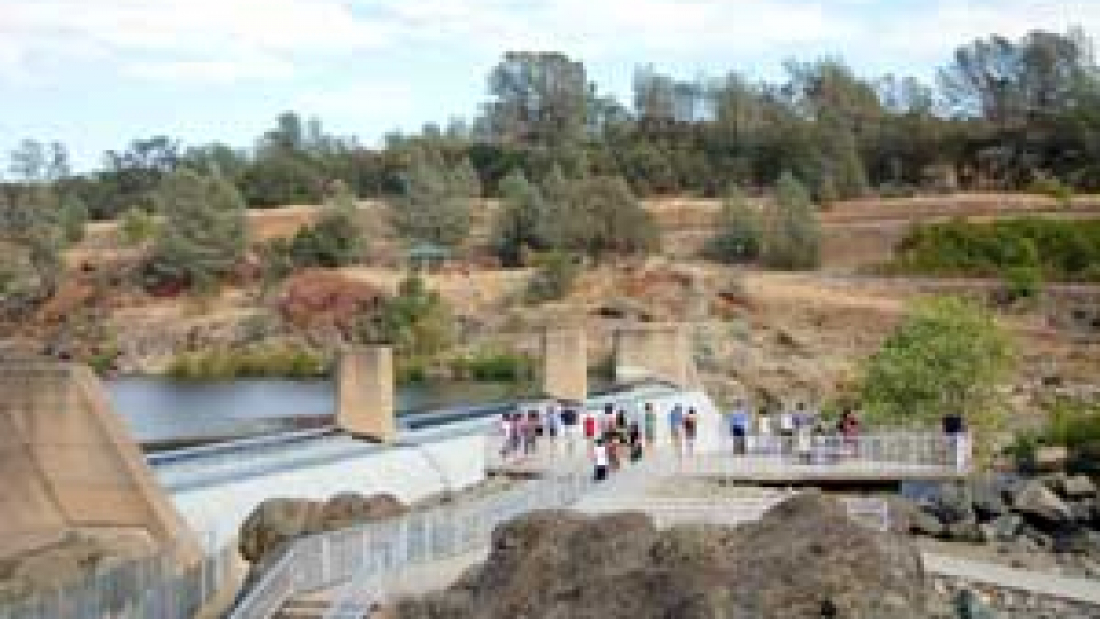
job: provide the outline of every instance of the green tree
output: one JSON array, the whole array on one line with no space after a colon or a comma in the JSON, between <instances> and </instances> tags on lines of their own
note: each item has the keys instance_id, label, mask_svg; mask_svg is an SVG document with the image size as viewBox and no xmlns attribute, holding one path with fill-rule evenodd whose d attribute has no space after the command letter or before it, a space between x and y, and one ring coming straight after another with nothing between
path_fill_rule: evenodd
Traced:
<instances>
[{"instance_id":1,"label":"green tree","mask_svg":"<svg viewBox=\"0 0 1100 619\"><path fill-rule=\"evenodd\" d=\"M50 296L59 281L62 270L61 252L65 244L64 231L60 222L60 210L56 203L56 196L46 186L30 185L10 192L0 191L0 293L0 310L10 318L20 318Z\"/></svg>"},{"instance_id":2,"label":"green tree","mask_svg":"<svg viewBox=\"0 0 1100 619\"><path fill-rule=\"evenodd\" d=\"M816 268L820 261L820 227L811 197L804 185L790 173L785 173L780 179L776 188L775 204L768 217L763 248L763 259L768 266L781 269L800 270Z\"/></svg>"},{"instance_id":3,"label":"green tree","mask_svg":"<svg viewBox=\"0 0 1100 619\"><path fill-rule=\"evenodd\" d=\"M539 236L539 222L545 216L546 202L541 189L536 185L530 182L521 170L514 170L500 182L501 199L493 224L492 240L494 252L505 266L522 266L525 251L529 249L542 249L546 241Z\"/></svg>"},{"instance_id":4,"label":"green tree","mask_svg":"<svg viewBox=\"0 0 1100 619\"><path fill-rule=\"evenodd\" d=\"M149 267L153 282L179 282L204 290L210 289L220 280L243 258L247 243L247 228L245 220L245 204L237 190L221 176L203 176L188 169L180 169L167 176L156 192L155 201L163 222L158 228Z\"/></svg>"},{"instance_id":5,"label":"green tree","mask_svg":"<svg viewBox=\"0 0 1100 619\"><path fill-rule=\"evenodd\" d=\"M730 190L723 202L722 209L718 217L716 233L707 243L704 249L705 257L715 261L730 264L742 263L755 261L761 254L763 230L760 215L739 188L735 187Z\"/></svg>"},{"instance_id":6,"label":"green tree","mask_svg":"<svg viewBox=\"0 0 1100 619\"><path fill-rule=\"evenodd\" d=\"M136 207L131 207L124 214L119 224L119 228L124 242L130 245L139 245L152 238L156 231L156 219L143 209Z\"/></svg>"},{"instance_id":7,"label":"green tree","mask_svg":"<svg viewBox=\"0 0 1100 619\"><path fill-rule=\"evenodd\" d=\"M66 242L71 243L76 243L83 239L85 232L85 227L89 217L88 209L84 201L78 196L70 194L63 197L60 203L60 221Z\"/></svg>"},{"instance_id":8,"label":"green tree","mask_svg":"<svg viewBox=\"0 0 1100 619\"><path fill-rule=\"evenodd\" d=\"M310 267L315 266L333 268L350 265L362 260L366 253L366 244L354 196L343 182L337 182L334 187L316 223L300 230L291 241L289 249L293 257L292 263L299 267Z\"/></svg>"},{"instance_id":9,"label":"green tree","mask_svg":"<svg viewBox=\"0 0 1100 619\"><path fill-rule=\"evenodd\" d=\"M413 159L403 177L401 199L395 202L392 212L393 223L399 234L407 239L430 242L446 246L455 246L466 240L472 224L472 205L480 191L469 172L473 168L466 162L454 167L448 166L439 154L420 149L413 154Z\"/></svg>"},{"instance_id":10,"label":"green tree","mask_svg":"<svg viewBox=\"0 0 1100 619\"><path fill-rule=\"evenodd\" d=\"M525 143L543 146L574 142L582 138L587 122L587 105L589 101L590 86L583 63L571 59L559 52L520 52L507 52L489 76L489 89L494 98L486 107L486 117L492 135L500 141Z\"/></svg>"},{"instance_id":11,"label":"green tree","mask_svg":"<svg viewBox=\"0 0 1100 619\"><path fill-rule=\"evenodd\" d=\"M862 398L868 413L880 421L928 427L938 423L945 413L963 414L972 426L982 429L994 428L1004 411L998 387L1011 369L1015 358L1012 340L997 324L994 315L973 303L954 296L923 300L915 305L909 315L886 340L881 348L865 364L862 381Z\"/></svg>"},{"instance_id":12,"label":"green tree","mask_svg":"<svg viewBox=\"0 0 1100 619\"><path fill-rule=\"evenodd\" d=\"M379 312L366 317L360 325L359 338L365 342L392 345L399 355L409 359L431 357L445 350L452 344L454 337L454 318L443 298L435 291L429 290L423 279L415 274L410 274L399 285L397 295L385 301Z\"/></svg>"}]
</instances>

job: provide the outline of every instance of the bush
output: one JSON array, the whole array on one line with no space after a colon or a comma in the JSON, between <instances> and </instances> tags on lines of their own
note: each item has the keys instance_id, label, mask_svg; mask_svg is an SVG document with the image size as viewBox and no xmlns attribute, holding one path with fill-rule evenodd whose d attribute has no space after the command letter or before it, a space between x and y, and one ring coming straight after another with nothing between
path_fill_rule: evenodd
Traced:
<instances>
[{"instance_id":1,"label":"bush","mask_svg":"<svg viewBox=\"0 0 1100 619\"><path fill-rule=\"evenodd\" d=\"M266 347L242 350L215 350L182 354L176 357L170 365L166 373L172 379L194 381L229 380L240 378L282 378L295 379L314 378L324 375L327 370L327 364L321 356L304 348L292 347Z\"/></svg>"},{"instance_id":2,"label":"bush","mask_svg":"<svg viewBox=\"0 0 1100 619\"><path fill-rule=\"evenodd\" d=\"M725 199L719 216L716 235L709 240L704 248L704 256L711 260L726 264L734 264L752 262L759 258L763 241L763 231L760 216L739 190L735 188Z\"/></svg>"},{"instance_id":3,"label":"bush","mask_svg":"<svg viewBox=\"0 0 1100 619\"><path fill-rule=\"evenodd\" d=\"M535 360L527 355L502 352L484 352L474 356L460 357L452 360L450 365L452 378L459 380L471 380L481 382L524 382L533 380L536 374Z\"/></svg>"},{"instance_id":4,"label":"bush","mask_svg":"<svg viewBox=\"0 0 1100 619\"><path fill-rule=\"evenodd\" d=\"M1071 205L1074 194L1072 187L1064 183L1056 177L1045 175L1041 175L1034 180L1029 188L1030 192L1051 197L1055 199L1061 206L1066 207Z\"/></svg>"},{"instance_id":5,"label":"bush","mask_svg":"<svg viewBox=\"0 0 1100 619\"><path fill-rule=\"evenodd\" d=\"M1024 217L991 222L974 223L959 219L948 222L914 226L898 246L895 257L887 266L889 272L941 276L970 277L999 277L1012 267L1030 267L1056 281L1100 281L1100 272L1095 268L1100 262L1100 220L1064 220L1035 217Z\"/></svg>"},{"instance_id":6,"label":"bush","mask_svg":"<svg viewBox=\"0 0 1100 619\"><path fill-rule=\"evenodd\" d=\"M580 262L577 257L566 253L554 252L541 256L537 260L539 267L532 276L527 285L526 297L527 301L534 304L551 301L561 300L569 295L581 270Z\"/></svg>"},{"instance_id":7,"label":"bush","mask_svg":"<svg viewBox=\"0 0 1100 619\"><path fill-rule=\"evenodd\" d=\"M1026 301L1035 301L1041 296L1043 283L1041 269L1033 265L1022 265L1005 268L1003 279L1008 297L1011 302Z\"/></svg>"},{"instance_id":8,"label":"bush","mask_svg":"<svg viewBox=\"0 0 1100 619\"><path fill-rule=\"evenodd\" d=\"M142 209L133 207L125 212L119 224L119 230L125 243L129 245L138 245L152 238L156 230L156 221L151 215Z\"/></svg>"}]
</instances>

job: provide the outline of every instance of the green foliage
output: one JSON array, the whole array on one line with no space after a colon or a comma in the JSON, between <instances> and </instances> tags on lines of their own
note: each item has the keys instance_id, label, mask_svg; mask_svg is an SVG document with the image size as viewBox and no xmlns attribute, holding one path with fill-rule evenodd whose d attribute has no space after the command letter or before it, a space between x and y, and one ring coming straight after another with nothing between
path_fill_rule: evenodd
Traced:
<instances>
[{"instance_id":1,"label":"green foliage","mask_svg":"<svg viewBox=\"0 0 1100 619\"><path fill-rule=\"evenodd\" d=\"M563 299L569 295L581 270L581 262L577 256L561 252L552 252L539 256L537 260L538 269L533 273L527 285L526 300L530 303L535 304Z\"/></svg>"},{"instance_id":2,"label":"green foliage","mask_svg":"<svg viewBox=\"0 0 1100 619\"><path fill-rule=\"evenodd\" d=\"M527 355L495 351L482 351L476 354L454 358L450 364L451 378L457 380L469 380L481 382L507 382L514 383L532 381L536 375L536 363L535 359Z\"/></svg>"},{"instance_id":3,"label":"green foliage","mask_svg":"<svg viewBox=\"0 0 1100 619\"><path fill-rule=\"evenodd\" d=\"M752 262L760 257L763 241L763 226L759 212L750 204L744 194L737 188L733 188L725 198L717 224L716 235L710 239L704 249L704 254L708 259L728 264Z\"/></svg>"},{"instance_id":4,"label":"green foliage","mask_svg":"<svg viewBox=\"0 0 1100 619\"><path fill-rule=\"evenodd\" d=\"M1008 267L1004 270L1003 278L1009 299L1014 302L1023 301L1035 301L1041 296L1043 283L1042 270L1036 265L1020 265Z\"/></svg>"},{"instance_id":5,"label":"green foliage","mask_svg":"<svg viewBox=\"0 0 1100 619\"><path fill-rule=\"evenodd\" d=\"M85 226L89 218L88 210L82 199L74 195L63 197L60 204L60 221L65 241L70 244L79 242L85 237Z\"/></svg>"},{"instance_id":6,"label":"green foliage","mask_svg":"<svg viewBox=\"0 0 1100 619\"><path fill-rule=\"evenodd\" d=\"M131 207L125 214L119 224L119 229L125 243L132 246L141 244L153 237L157 227L155 218L144 210L137 207Z\"/></svg>"},{"instance_id":7,"label":"green foliage","mask_svg":"<svg viewBox=\"0 0 1100 619\"><path fill-rule=\"evenodd\" d=\"M1092 450L1100 456L1100 405L1065 401L1060 401L1053 408L1049 425L1042 438L1046 444L1063 446L1076 451Z\"/></svg>"},{"instance_id":8,"label":"green foliage","mask_svg":"<svg viewBox=\"0 0 1100 619\"><path fill-rule=\"evenodd\" d=\"M181 282L203 290L210 289L230 272L233 267L243 258L246 247L247 231L244 215L245 203L235 188L219 176L206 177L183 168L168 176L158 189L155 200L164 222L158 227L149 268L152 283L167 282Z\"/></svg>"},{"instance_id":9,"label":"green foliage","mask_svg":"<svg viewBox=\"0 0 1100 619\"><path fill-rule=\"evenodd\" d=\"M0 314L16 319L23 317L51 295L63 269L61 253L66 244L60 206L55 193L46 186L35 185L16 189L9 192L0 187L0 293Z\"/></svg>"},{"instance_id":10,"label":"green foliage","mask_svg":"<svg viewBox=\"0 0 1100 619\"><path fill-rule=\"evenodd\" d=\"M173 379L194 381L227 380L238 378L277 378L300 379L320 377L326 373L328 363L320 356L306 348L295 346L267 346L241 350L234 349L213 350L177 355L165 373Z\"/></svg>"},{"instance_id":11,"label":"green foliage","mask_svg":"<svg viewBox=\"0 0 1100 619\"><path fill-rule=\"evenodd\" d=\"M359 328L359 339L367 343L386 344L394 347L399 357L418 358L429 358L447 349L454 341L454 318L442 297L435 291L428 290L423 280L417 274L411 274L401 282L397 295L385 301L377 313L365 317Z\"/></svg>"},{"instance_id":12,"label":"green foliage","mask_svg":"<svg viewBox=\"0 0 1100 619\"><path fill-rule=\"evenodd\" d=\"M872 417L885 422L924 426L938 424L943 415L954 412L964 415L973 427L984 429L996 426L1004 411L997 388L1010 370L1015 360L1013 345L1007 334L997 325L994 317L977 305L959 298L943 297L918 302L904 321L865 364L861 385L863 404Z\"/></svg>"},{"instance_id":13,"label":"green foliage","mask_svg":"<svg viewBox=\"0 0 1100 619\"><path fill-rule=\"evenodd\" d=\"M406 239L431 243L444 246L457 246L465 240L471 228L473 203L481 193L470 163L464 160L456 166L449 166L438 153L420 149L413 153L413 158L403 178L403 189L400 200L394 203L391 214L394 227Z\"/></svg>"},{"instance_id":14,"label":"green foliage","mask_svg":"<svg viewBox=\"0 0 1100 619\"><path fill-rule=\"evenodd\" d=\"M1090 268L1100 262L1100 220L1063 220L1034 217L1024 217L983 223L955 220L948 222L914 226L898 246L897 255L886 268L892 272L947 276L996 277L1016 267L1035 269L1053 281L1100 281Z\"/></svg>"},{"instance_id":15,"label":"green foliage","mask_svg":"<svg viewBox=\"0 0 1100 619\"><path fill-rule=\"evenodd\" d=\"M559 167L553 167L540 186L533 185L520 173L512 173L501 184L504 200L494 226L496 253L505 264L519 265L526 250L583 254L598 258L607 254L631 254L652 251L658 245L658 231L651 215L641 206L625 182L619 177L590 177L573 180L567 179Z\"/></svg>"},{"instance_id":16,"label":"green foliage","mask_svg":"<svg viewBox=\"0 0 1100 619\"><path fill-rule=\"evenodd\" d=\"M1071 205L1074 194L1073 188L1056 177L1047 175L1041 175L1034 179L1028 189L1030 192L1035 193L1053 198L1058 202L1060 206L1067 207Z\"/></svg>"},{"instance_id":17,"label":"green foliage","mask_svg":"<svg viewBox=\"0 0 1100 619\"><path fill-rule=\"evenodd\" d=\"M820 228L810 194L802 183L789 172L781 177L776 188L776 203L767 220L763 250L763 260L769 267L791 270L815 269L820 263Z\"/></svg>"}]
</instances>

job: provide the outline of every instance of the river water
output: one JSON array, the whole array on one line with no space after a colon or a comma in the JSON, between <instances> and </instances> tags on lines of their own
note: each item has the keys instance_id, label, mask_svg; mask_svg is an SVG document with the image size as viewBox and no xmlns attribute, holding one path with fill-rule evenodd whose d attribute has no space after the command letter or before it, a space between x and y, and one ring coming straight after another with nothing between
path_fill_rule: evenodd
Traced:
<instances>
[{"instance_id":1,"label":"river water","mask_svg":"<svg viewBox=\"0 0 1100 619\"><path fill-rule=\"evenodd\" d=\"M108 389L115 408L126 421L137 440L146 443L187 439L244 436L321 423L332 419L335 411L335 385L329 380L297 381L261 379L249 379L215 382L179 382L157 378L121 378L108 381ZM448 407L499 402L515 398L516 385L495 383L431 383L399 388L396 394L398 415L403 416Z\"/></svg>"}]
</instances>

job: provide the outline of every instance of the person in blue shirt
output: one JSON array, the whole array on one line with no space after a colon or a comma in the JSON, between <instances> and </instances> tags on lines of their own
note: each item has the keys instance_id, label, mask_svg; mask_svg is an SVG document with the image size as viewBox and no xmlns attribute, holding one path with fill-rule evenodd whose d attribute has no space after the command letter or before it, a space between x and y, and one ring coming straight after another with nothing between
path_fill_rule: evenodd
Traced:
<instances>
[{"instance_id":1,"label":"person in blue shirt","mask_svg":"<svg viewBox=\"0 0 1100 619\"><path fill-rule=\"evenodd\" d=\"M674 451L677 455L681 455L681 437L684 420L684 413L682 408L678 403L671 408L669 415L670 435Z\"/></svg>"},{"instance_id":2,"label":"person in blue shirt","mask_svg":"<svg viewBox=\"0 0 1100 619\"><path fill-rule=\"evenodd\" d=\"M734 455L744 455L746 451L746 436L748 432L749 422L749 415L748 410L743 400L737 400L732 410L729 415L729 429L732 441L733 451Z\"/></svg>"}]
</instances>

